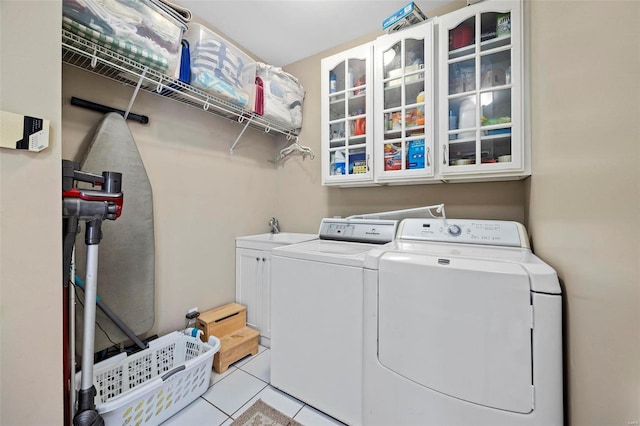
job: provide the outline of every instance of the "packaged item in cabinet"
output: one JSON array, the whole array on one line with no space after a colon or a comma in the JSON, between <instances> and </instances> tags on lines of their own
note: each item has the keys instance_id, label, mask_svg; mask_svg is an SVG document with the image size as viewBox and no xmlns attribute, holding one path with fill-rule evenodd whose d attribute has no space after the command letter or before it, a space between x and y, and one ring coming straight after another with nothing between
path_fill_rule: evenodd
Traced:
<instances>
[{"instance_id":1,"label":"packaged item in cabinet","mask_svg":"<svg viewBox=\"0 0 640 426\"><path fill-rule=\"evenodd\" d=\"M364 117L360 117L355 120L354 123L353 131L353 135L357 136L360 135L364 135L366 132L366 118ZM358 115L362 115L364 114L364 110L360 109L357 112Z\"/></svg>"},{"instance_id":2,"label":"packaged item in cabinet","mask_svg":"<svg viewBox=\"0 0 640 426\"><path fill-rule=\"evenodd\" d=\"M425 95L424 91L421 91L416 98L416 102L420 105L417 108L417 125L421 126L425 124L425 117L424 115L425 111L424 107Z\"/></svg>"},{"instance_id":3,"label":"packaged item in cabinet","mask_svg":"<svg viewBox=\"0 0 640 426\"><path fill-rule=\"evenodd\" d=\"M482 77L482 86L483 88L503 85L506 84L506 74L504 69L497 68L486 71Z\"/></svg>"},{"instance_id":4,"label":"packaged item in cabinet","mask_svg":"<svg viewBox=\"0 0 640 426\"><path fill-rule=\"evenodd\" d=\"M469 45L473 43L473 28L465 24L462 24L450 31L450 50L461 48Z\"/></svg>"},{"instance_id":5,"label":"packaged item in cabinet","mask_svg":"<svg viewBox=\"0 0 640 426\"><path fill-rule=\"evenodd\" d=\"M510 13L505 13L503 14L498 14L497 17L496 33L498 37L502 36L506 36L510 35L511 31L511 17Z\"/></svg>"},{"instance_id":6,"label":"packaged item in cabinet","mask_svg":"<svg viewBox=\"0 0 640 426\"><path fill-rule=\"evenodd\" d=\"M427 19L426 15L424 14L414 2L410 2L401 9L383 20L382 29L388 33L397 31L403 28L423 21Z\"/></svg>"},{"instance_id":7,"label":"packaged item in cabinet","mask_svg":"<svg viewBox=\"0 0 640 426\"><path fill-rule=\"evenodd\" d=\"M425 144L424 139L419 139L407 142L407 146L406 169L424 169L425 165Z\"/></svg>"},{"instance_id":8,"label":"packaged item in cabinet","mask_svg":"<svg viewBox=\"0 0 640 426\"><path fill-rule=\"evenodd\" d=\"M384 171L401 170L402 168L402 153L400 149L396 145L392 144L385 144L384 149Z\"/></svg>"},{"instance_id":9,"label":"packaged item in cabinet","mask_svg":"<svg viewBox=\"0 0 640 426\"><path fill-rule=\"evenodd\" d=\"M177 14L158 1L152 0L133 1L129 0L63 0L63 28L73 33L157 71L172 75L178 65L182 34L186 29L184 22Z\"/></svg>"},{"instance_id":10,"label":"packaged item in cabinet","mask_svg":"<svg viewBox=\"0 0 640 426\"><path fill-rule=\"evenodd\" d=\"M191 54L191 67L192 75L191 84L243 108L253 106L255 91L256 63L249 56L229 42L211 30L199 24L190 24L186 37L190 44Z\"/></svg>"},{"instance_id":11,"label":"packaged item in cabinet","mask_svg":"<svg viewBox=\"0 0 640 426\"><path fill-rule=\"evenodd\" d=\"M332 157L330 168L330 175L345 175L345 155L344 151L335 151Z\"/></svg>"},{"instance_id":12,"label":"packaged item in cabinet","mask_svg":"<svg viewBox=\"0 0 640 426\"><path fill-rule=\"evenodd\" d=\"M256 111L259 106L263 107L263 116L268 119L288 130L298 129L302 127L302 110L305 93L303 86L299 82L297 78L277 67L258 62L256 65L256 76L262 80L263 88L263 104L258 106L258 100L256 97Z\"/></svg>"},{"instance_id":13,"label":"packaged item in cabinet","mask_svg":"<svg viewBox=\"0 0 640 426\"><path fill-rule=\"evenodd\" d=\"M355 153L349 155L349 174L353 174L366 173L367 171L366 159L366 155L363 151L362 153Z\"/></svg>"}]
</instances>

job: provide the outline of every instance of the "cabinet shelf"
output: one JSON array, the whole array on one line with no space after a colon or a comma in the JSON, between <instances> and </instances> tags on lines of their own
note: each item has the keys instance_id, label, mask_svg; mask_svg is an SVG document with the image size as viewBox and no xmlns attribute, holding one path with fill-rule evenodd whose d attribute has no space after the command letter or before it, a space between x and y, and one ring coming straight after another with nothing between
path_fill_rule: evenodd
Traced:
<instances>
[{"instance_id":1,"label":"cabinet shelf","mask_svg":"<svg viewBox=\"0 0 640 426\"><path fill-rule=\"evenodd\" d=\"M297 136L297 131L286 129L258 115L176 79L153 70L126 57L67 31L62 29L62 61L67 64L118 82L134 87L139 84L141 90L190 106L195 107L224 118L246 124L254 128L262 130L267 133L276 132L291 137Z\"/></svg>"}]
</instances>

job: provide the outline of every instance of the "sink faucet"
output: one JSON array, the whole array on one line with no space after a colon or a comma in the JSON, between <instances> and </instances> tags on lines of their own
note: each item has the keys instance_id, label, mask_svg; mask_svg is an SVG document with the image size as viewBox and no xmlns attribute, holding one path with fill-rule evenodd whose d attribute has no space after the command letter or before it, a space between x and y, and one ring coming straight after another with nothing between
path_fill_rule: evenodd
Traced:
<instances>
[{"instance_id":1,"label":"sink faucet","mask_svg":"<svg viewBox=\"0 0 640 426\"><path fill-rule=\"evenodd\" d=\"M272 217L269 222L269 226L272 228L271 231L274 234L276 234L280 233L278 220L274 217Z\"/></svg>"}]
</instances>

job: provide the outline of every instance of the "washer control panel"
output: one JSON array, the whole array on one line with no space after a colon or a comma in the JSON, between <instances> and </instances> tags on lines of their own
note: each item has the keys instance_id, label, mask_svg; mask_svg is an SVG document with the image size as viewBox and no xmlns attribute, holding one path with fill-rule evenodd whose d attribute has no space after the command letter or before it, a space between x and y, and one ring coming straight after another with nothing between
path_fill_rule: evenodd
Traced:
<instances>
[{"instance_id":1,"label":"washer control panel","mask_svg":"<svg viewBox=\"0 0 640 426\"><path fill-rule=\"evenodd\" d=\"M509 221L476 220L460 219L424 219L412 218L401 221L398 232L398 239L476 244L516 247L529 248L528 236L523 225L517 222Z\"/></svg>"},{"instance_id":2,"label":"washer control panel","mask_svg":"<svg viewBox=\"0 0 640 426\"><path fill-rule=\"evenodd\" d=\"M334 219L324 218L321 223L319 233L320 239L383 244L394 240L397 231L398 221L394 220L350 219Z\"/></svg>"}]
</instances>

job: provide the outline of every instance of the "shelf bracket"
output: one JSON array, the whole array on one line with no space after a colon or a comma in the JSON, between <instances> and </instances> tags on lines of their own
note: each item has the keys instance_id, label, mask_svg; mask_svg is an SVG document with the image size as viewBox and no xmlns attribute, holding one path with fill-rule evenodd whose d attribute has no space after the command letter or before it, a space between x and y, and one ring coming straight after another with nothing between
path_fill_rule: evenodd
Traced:
<instances>
[{"instance_id":1,"label":"shelf bracket","mask_svg":"<svg viewBox=\"0 0 640 426\"><path fill-rule=\"evenodd\" d=\"M125 120L126 120L130 112L134 102L136 98L140 88L143 80L145 77L148 68L149 67L145 66L137 84L133 94L128 105L124 115Z\"/></svg>"},{"instance_id":2,"label":"shelf bracket","mask_svg":"<svg viewBox=\"0 0 640 426\"><path fill-rule=\"evenodd\" d=\"M230 155L234 155L234 150L236 146L251 122L251 118L248 118L246 123L242 130L232 145L230 149ZM241 123L244 121L245 117L241 116L238 118L238 122Z\"/></svg>"}]
</instances>

